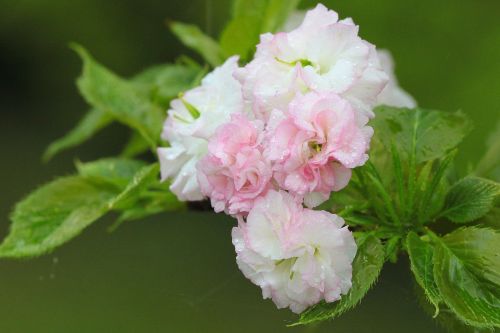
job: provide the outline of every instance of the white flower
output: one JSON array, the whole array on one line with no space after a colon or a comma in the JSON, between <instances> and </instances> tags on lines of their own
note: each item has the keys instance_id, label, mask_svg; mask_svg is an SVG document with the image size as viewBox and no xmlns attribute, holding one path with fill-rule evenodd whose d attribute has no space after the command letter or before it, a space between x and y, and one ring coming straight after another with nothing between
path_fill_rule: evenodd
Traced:
<instances>
[{"instance_id":1,"label":"white flower","mask_svg":"<svg viewBox=\"0 0 500 333\"><path fill-rule=\"evenodd\" d=\"M388 79L379 62L375 47L358 36L358 28L350 19L338 20L338 15L320 4L314 9L307 12L303 22L298 28L289 32L262 35L254 60L242 69L236 71L235 76L242 84L244 98L257 116L267 118L273 109L284 109L297 92L312 90L320 92L333 92L348 100L362 115L370 117L378 95L384 87Z\"/></svg>"},{"instance_id":2,"label":"white flower","mask_svg":"<svg viewBox=\"0 0 500 333\"><path fill-rule=\"evenodd\" d=\"M377 53L382 68L387 75L389 80L386 86L378 96L375 105L387 105L397 107L415 108L417 104L414 98L400 87L394 72L394 61L390 51L379 49ZM287 32L289 32L299 27L304 19L307 11L297 10L292 12L283 26L281 30Z\"/></svg>"},{"instance_id":3,"label":"white flower","mask_svg":"<svg viewBox=\"0 0 500 333\"><path fill-rule=\"evenodd\" d=\"M379 95L377 99L377 105L387 105L397 107L403 107L412 108L416 107L416 102L413 97L401 88L398 84L398 82L394 72L394 62L392 56L388 50L378 50L378 56L380 60L382 66L389 78L389 82L383 90Z\"/></svg>"},{"instance_id":4,"label":"white flower","mask_svg":"<svg viewBox=\"0 0 500 333\"><path fill-rule=\"evenodd\" d=\"M352 234L344 225L343 219L329 212L305 209L289 193L270 190L266 196L259 199L250 212L245 222L240 218L238 227L233 228L232 235L239 267L247 278L262 288L263 298L271 298L278 308L290 307L293 312L299 313L322 300L329 302L337 301L351 289L352 264L357 248Z\"/></svg>"},{"instance_id":5,"label":"white flower","mask_svg":"<svg viewBox=\"0 0 500 333\"><path fill-rule=\"evenodd\" d=\"M179 98L172 101L163 129L162 138L170 143L170 147L159 148L158 153L161 169L161 175L162 181L168 179L172 180L171 190L180 200L189 201L202 200L203 196L198 185L196 173L196 164L207 152L208 139L214 134L216 128L230 119L230 114L243 111L243 103L240 83L233 78L233 73L238 67L238 57L230 57L222 66L217 68L203 79L201 85L185 93Z\"/></svg>"}]
</instances>

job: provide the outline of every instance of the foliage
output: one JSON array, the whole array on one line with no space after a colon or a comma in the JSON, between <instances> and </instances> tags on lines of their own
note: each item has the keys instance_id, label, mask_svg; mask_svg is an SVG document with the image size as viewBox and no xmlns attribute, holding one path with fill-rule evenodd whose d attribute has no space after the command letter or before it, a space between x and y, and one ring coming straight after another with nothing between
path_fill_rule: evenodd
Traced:
<instances>
[{"instance_id":1,"label":"foliage","mask_svg":"<svg viewBox=\"0 0 500 333\"><path fill-rule=\"evenodd\" d=\"M489 212L493 208L494 200L500 193L500 187L498 183L477 177L466 177L455 184L451 187L446 197L444 211L440 214L456 223L467 223L479 219Z\"/></svg>"},{"instance_id":2,"label":"foliage","mask_svg":"<svg viewBox=\"0 0 500 333\"><path fill-rule=\"evenodd\" d=\"M336 317L357 305L377 280L385 261L396 261L400 253L406 252L409 257L411 270L422 293L433 307L433 314L439 320L457 319L460 323L481 329L500 327L500 239L498 218L500 186L494 179L498 173L498 131L491 137L486 154L479 162L473 175L462 177L454 168L453 164L458 146L471 129L471 123L463 113L428 110L417 108L412 110L382 106L375 110L376 117L371 123L375 130L369 162L356 171L348 187L322 206L342 216L357 235L358 252L353 265L353 286L349 293L336 303L320 303L303 312L296 324L306 324ZM63 151L83 143L114 121L130 128L130 138L118 157L106 158L87 163L76 162L77 174L57 179L37 189L16 205L12 214L10 232L0 246L0 257L9 258L33 257L47 253L76 236L91 224L111 211L119 215L113 229L124 221L134 220L165 211L179 209L183 206L168 189L168 184L158 181L158 164L149 162L158 144L165 111L171 99L197 84L207 72L207 67L185 57L174 63L151 67L129 79L122 78L100 64L82 46L72 45L83 61L83 71L76 85L91 108L73 130L47 148L43 159L48 160ZM256 0L235 0L231 18L218 40L205 34L196 26L175 22L170 23L171 31L188 47L199 53L209 66L215 67L234 54L238 54L243 62L251 58L260 33L278 29L299 1Z\"/></svg>"},{"instance_id":3,"label":"foliage","mask_svg":"<svg viewBox=\"0 0 500 333\"><path fill-rule=\"evenodd\" d=\"M500 287L500 262L497 257L500 252L500 232L491 229L474 227L465 227L457 230L441 238L433 237L436 251L434 257L434 277L441 296L448 307L465 323L473 326L489 328L500 327Z\"/></svg>"},{"instance_id":4,"label":"foliage","mask_svg":"<svg viewBox=\"0 0 500 333\"><path fill-rule=\"evenodd\" d=\"M500 327L498 319L500 280L500 269L498 265L499 241L498 224L493 225L494 229L484 227L485 218L494 213L500 192L498 182L472 175L458 180L452 164L457 146L471 128L470 123L461 112L452 113L419 109L401 109L383 106L375 110L376 116L373 122L375 134L370 161L357 171L354 180L330 208L344 217L351 227L382 239L386 248L386 260L396 260L394 253L403 250L408 253L411 269L416 281L429 303L434 307L433 314L440 321L452 322L453 316L464 325L479 328ZM301 316L299 323L335 317L339 313L323 311L321 316L313 316L324 304L310 308ZM432 231L434 226L443 225L448 232L451 227L447 221L455 223L467 223L473 226L452 231L441 236Z\"/></svg>"},{"instance_id":5,"label":"foliage","mask_svg":"<svg viewBox=\"0 0 500 333\"><path fill-rule=\"evenodd\" d=\"M0 257L31 257L40 255L48 252L79 234L85 228L102 216L111 211L121 212L121 219L128 219L136 213L136 207L139 201L152 195L161 198L161 209L155 210L151 213L180 208L182 204L178 202L175 197L166 195L157 180L158 164L149 165L140 161L121 159L104 159L88 163L77 163L78 174L58 179L41 187L17 204L12 215L12 223L9 235L0 246Z\"/></svg>"}]
</instances>

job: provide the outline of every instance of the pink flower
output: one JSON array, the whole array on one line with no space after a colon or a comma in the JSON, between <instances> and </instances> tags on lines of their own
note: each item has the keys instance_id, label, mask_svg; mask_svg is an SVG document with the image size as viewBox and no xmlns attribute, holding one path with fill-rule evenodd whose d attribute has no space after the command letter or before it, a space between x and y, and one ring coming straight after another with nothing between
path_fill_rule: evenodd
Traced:
<instances>
[{"instance_id":1,"label":"pink flower","mask_svg":"<svg viewBox=\"0 0 500 333\"><path fill-rule=\"evenodd\" d=\"M335 92L349 101L361 116L373 117L372 109L380 93L388 81L379 61L375 47L358 36L358 28L350 18L339 20L337 13L320 4L315 8L307 12L301 25L289 32L268 33L261 35L254 59L243 68L236 69L233 76L241 83L244 100L258 118L267 119L274 108L284 109L297 93L310 91Z\"/></svg>"},{"instance_id":2,"label":"pink flower","mask_svg":"<svg viewBox=\"0 0 500 333\"><path fill-rule=\"evenodd\" d=\"M264 298L271 298L279 308L289 307L293 312L299 313L322 300L329 302L338 300L350 290L352 275L352 264L357 248L352 234L344 225L343 219L331 213L306 209L289 194L285 192L270 190L267 194L256 201L245 222L240 217L238 227L233 228L232 235L237 257L238 266L245 276L255 284L261 287Z\"/></svg>"},{"instance_id":3,"label":"pink flower","mask_svg":"<svg viewBox=\"0 0 500 333\"><path fill-rule=\"evenodd\" d=\"M214 136L210 139L208 147L209 153L197 164L198 174L198 180L202 193L210 198L213 207L216 212L225 211L230 215L245 214L250 210L256 198L266 193L271 186L270 181L272 177L272 172L270 164L263 156L261 142L263 125L258 121L250 121L242 114L233 114L230 122L219 127Z\"/></svg>"},{"instance_id":4,"label":"pink flower","mask_svg":"<svg viewBox=\"0 0 500 333\"><path fill-rule=\"evenodd\" d=\"M350 169L364 164L368 157L366 153L373 131L371 127L367 127L363 118L357 118L355 112L350 103L333 93L323 93L311 92L304 95L299 95L290 103L286 113L274 110L269 123L268 145L265 154L273 162L274 178L281 187L300 197L305 198L307 206L315 206L328 198L331 191L338 191L347 185L351 175Z\"/></svg>"}]
</instances>

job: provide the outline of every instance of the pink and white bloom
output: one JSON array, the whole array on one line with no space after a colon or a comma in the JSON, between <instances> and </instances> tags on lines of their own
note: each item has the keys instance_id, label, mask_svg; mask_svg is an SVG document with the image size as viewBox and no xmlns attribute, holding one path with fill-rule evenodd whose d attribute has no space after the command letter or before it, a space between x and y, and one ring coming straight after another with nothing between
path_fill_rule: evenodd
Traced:
<instances>
[{"instance_id":1,"label":"pink and white bloom","mask_svg":"<svg viewBox=\"0 0 500 333\"><path fill-rule=\"evenodd\" d=\"M396 107L400 107L413 108L417 105L415 100L410 94L405 91L399 86L398 81L395 75L394 68L394 61L391 54L388 50L378 50L378 56L380 60L382 66L389 78L388 84L386 86L378 96L376 105L386 105Z\"/></svg>"},{"instance_id":2,"label":"pink and white bloom","mask_svg":"<svg viewBox=\"0 0 500 333\"><path fill-rule=\"evenodd\" d=\"M378 95L386 84L388 79L381 66L374 46L358 37L358 27L350 19L338 20L338 14L319 4L315 9L308 11L301 25L292 31L273 34L263 34L254 59L243 68L236 71L235 76L242 84L244 98L257 117L267 119L273 109L285 109L287 105L299 91L303 93L312 90L323 92L333 92L348 100L362 116L373 116L372 110Z\"/></svg>"},{"instance_id":3,"label":"pink and white bloom","mask_svg":"<svg viewBox=\"0 0 500 333\"><path fill-rule=\"evenodd\" d=\"M243 274L255 284L261 287L264 298L271 298L278 308L289 307L294 313L299 313L322 300L333 302L338 300L350 290L352 283L352 265L357 249L352 233L346 227L342 218L328 212L305 209L288 193L271 190L265 196L258 199L246 218L246 223L241 217L238 227L233 228L232 235L237 257L237 263Z\"/></svg>"},{"instance_id":4,"label":"pink and white bloom","mask_svg":"<svg viewBox=\"0 0 500 333\"><path fill-rule=\"evenodd\" d=\"M264 158L263 149L261 145L263 134L263 124L259 121L250 121L244 114L233 114L229 122L220 126L209 142L207 156L200 160L198 164L198 180L203 194L210 198L213 207L216 212L225 211L230 215L245 214L251 209L256 198L266 193L271 187L272 170L269 161Z\"/></svg>"},{"instance_id":5,"label":"pink and white bloom","mask_svg":"<svg viewBox=\"0 0 500 333\"><path fill-rule=\"evenodd\" d=\"M171 190L180 200L187 201L203 200L203 195L199 188L196 173L196 164L208 152L208 140L214 133L216 128L229 120L232 113L242 112L244 106L239 82L233 78L233 73L238 67L238 57L230 57L222 66L217 68L203 79L201 85L185 93L179 98L172 101L163 129L162 138L169 143L170 147L159 148L158 153L161 169L161 175L162 181L168 179L172 180Z\"/></svg>"},{"instance_id":6,"label":"pink and white bloom","mask_svg":"<svg viewBox=\"0 0 500 333\"><path fill-rule=\"evenodd\" d=\"M286 112L274 111L271 116L268 128L268 143L265 153L267 158L273 162L274 178L280 187L305 200L306 205L313 207L328 199L331 192L340 190L347 185L351 175L351 169L363 165L368 157L367 152L373 131L371 127L366 126L366 118L357 119L355 110L350 103L333 93L322 93L310 92L304 95L299 95L290 103Z\"/></svg>"},{"instance_id":7,"label":"pink and white bloom","mask_svg":"<svg viewBox=\"0 0 500 333\"><path fill-rule=\"evenodd\" d=\"M383 90L378 96L375 106L381 105L385 105L397 107L402 107L413 108L417 106L415 99L407 92L400 87L394 71L394 61L390 51L386 50L378 49L377 54L382 68L388 77L388 82ZM289 32L299 27L304 19L306 12L305 10L295 10L290 15L280 30L282 31Z\"/></svg>"}]
</instances>

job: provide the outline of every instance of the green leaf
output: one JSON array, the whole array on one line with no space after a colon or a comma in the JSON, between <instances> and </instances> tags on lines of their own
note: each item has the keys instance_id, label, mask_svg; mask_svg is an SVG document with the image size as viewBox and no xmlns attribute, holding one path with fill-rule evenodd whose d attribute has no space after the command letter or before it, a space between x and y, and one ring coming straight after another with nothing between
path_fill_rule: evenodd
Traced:
<instances>
[{"instance_id":1,"label":"green leaf","mask_svg":"<svg viewBox=\"0 0 500 333\"><path fill-rule=\"evenodd\" d=\"M108 203L108 209L118 210L122 212L117 222L120 225L123 221L136 219L164 211L172 211L183 207L184 203L180 202L175 195L170 192L166 183L160 183L158 178L159 166L157 163L148 165L141 161L121 158L108 158L88 163L77 163L77 170L81 176L103 186L107 186L117 190L119 194Z\"/></svg>"},{"instance_id":2,"label":"green leaf","mask_svg":"<svg viewBox=\"0 0 500 333\"><path fill-rule=\"evenodd\" d=\"M377 107L375 111L376 116L372 122L375 132L375 139L383 144L389 151L392 144L396 144L400 152L404 152L408 158L415 154L415 163L420 163L443 157L447 152L456 147L471 130L471 123L462 112L456 112L452 113L448 112L424 110L419 108L414 109L396 108L385 106Z\"/></svg>"},{"instance_id":3,"label":"green leaf","mask_svg":"<svg viewBox=\"0 0 500 333\"><path fill-rule=\"evenodd\" d=\"M92 109L86 113L74 129L61 138L51 143L44 153L43 158L44 161L48 161L57 154L64 150L77 146L89 139L99 131L110 124L114 119L108 114L97 109Z\"/></svg>"},{"instance_id":4,"label":"green leaf","mask_svg":"<svg viewBox=\"0 0 500 333\"><path fill-rule=\"evenodd\" d=\"M201 68L200 66L192 64L186 65L176 64L174 65L166 65L154 67L148 70L138 77L134 78L134 82L141 82L145 83L150 92L149 94L152 102L164 109L168 107L171 100L176 97L181 93L198 85L202 78L206 73L206 68Z\"/></svg>"},{"instance_id":5,"label":"green leaf","mask_svg":"<svg viewBox=\"0 0 500 333\"><path fill-rule=\"evenodd\" d=\"M249 59L251 53L253 53L258 42L258 26L254 18L244 16L230 22L226 27L221 36L220 41L221 48L223 49L224 53L227 57L234 55L240 55L241 60L245 61Z\"/></svg>"},{"instance_id":6,"label":"green leaf","mask_svg":"<svg viewBox=\"0 0 500 333\"><path fill-rule=\"evenodd\" d=\"M293 325L308 324L314 322L321 321L336 317L357 305L376 281L379 275L385 259L385 251L379 239L373 236L367 236L358 248L358 252L353 263L353 274L352 287L348 294L342 297L340 301L329 303L322 302L308 309L300 315L299 321Z\"/></svg>"},{"instance_id":7,"label":"green leaf","mask_svg":"<svg viewBox=\"0 0 500 333\"><path fill-rule=\"evenodd\" d=\"M494 200L500 193L500 184L486 179L470 176L459 181L452 186L446 196L444 210L441 215L456 223L467 223L479 219L488 213L493 207Z\"/></svg>"},{"instance_id":8,"label":"green leaf","mask_svg":"<svg viewBox=\"0 0 500 333\"><path fill-rule=\"evenodd\" d=\"M432 245L421 240L419 236L414 232L410 232L407 237L407 242L406 240L408 254L410 259L411 269L417 282L423 290L426 296L435 309L434 316L435 318L439 313L439 305L442 301L438 288L434 279L433 268L434 270L433 257L434 249Z\"/></svg>"},{"instance_id":9,"label":"green leaf","mask_svg":"<svg viewBox=\"0 0 500 333\"><path fill-rule=\"evenodd\" d=\"M120 193L108 203L108 209L119 210L120 214L117 220L109 229L112 231L119 227L123 222L142 218L165 211L171 211L183 208L185 204L179 201L175 195L168 188L168 184L159 182L158 174L159 172L159 167L158 163L147 165L140 161L118 158L109 158L83 164L76 164L81 175L97 183L110 185L120 190Z\"/></svg>"},{"instance_id":10,"label":"green leaf","mask_svg":"<svg viewBox=\"0 0 500 333\"><path fill-rule=\"evenodd\" d=\"M146 190L148 186L158 184L159 165L157 163L148 165L141 161L116 158L109 158L87 163L77 163L77 170L81 176L98 184L111 186L120 193L108 203L108 209L127 209L133 206L139 198L142 192Z\"/></svg>"},{"instance_id":11,"label":"green leaf","mask_svg":"<svg viewBox=\"0 0 500 333\"><path fill-rule=\"evenodd\" d=\"M440 314L436 319L439 324L451 333L494 333L490 329L486 328L479 328L465 324L464 322L457 318L456 314L453 311L446 307L445 307L440 310Z\"/></svg>"},{"instance_id":12,"label":"green leaf","mask_svg":"<svg viewBox=\"0 0 500 333\"><path fill-rule=\"evenodd\" d=\"M106 184L114 186L117 190L123 190L129 183L136 173L146 166L146 163L136 160L117 158L105 158L96 161L85 163L77 162L76 167L79 174L83 177L99 184Z\"/></svg>"},{"instance_id":13,"label":"green leaf","mask_svg":"<svg viewBox=\"0 0 500 333\"><path fill-rule=\"evenodd\" d=\"M206 73L202 67L192 60L186 57L184 60L180 60L174 64L162 64L149 67L132 77L131 80L135 85L142 85L152 90L157 90L159 85L165 85L166 91L171 91L164 97L176 97L178 93L197 84L196 79L200 74L200 72Z\"/></svg>"},{"instance_id":14,"label":"green leaf","mask_svg":"<svg viewBox=\"0 0 500 333\"><path fill-rule=\"evenodd\" d=\"M144 190L150 185L157 181L158 176L159 172L159 163L154 164L142 167L133 177L123 191L110 202L109 207L111 209L126 209L134 206L139 197Z\"/></svg>"},{"instance_id":15,"label":"green leaf","mask_svg":"<svg viewBox=\"0 0 500 333\"><path fill-rule=\"evenodd\" d=\"M467 227L456 230L442 238L432 236L435 241L434 264L434 277L442 298L448 307L463 321L467 324L479 327L500 327L500 262L499 258L500 250L500 232L491 229L472 227Z\"/></svg>"},{"instance_id":16,"label":"green leaf","mask_svg":"<svg viewBox=\"0 0 500 333\"><path fill-rule=\"evenodd\" d=\"M301 0L291 0L287 1L277 0L235 0L233 8L233 18L238 18L243 16L247 16L259 19L260 25L259 33L274 32L285 23L291 12L296 8L300 1Z\"/></svg>"},{"instance_id":17,"label":"green leaf","mask_svg":"<svg viewBox=\"0 0 500 333\"><path fill-rule=\"evenodd\" d=\"M233 18L226 27L223 32L220 39L221 48L226 56L237 54L241 56L242 60L247 60L254 49L259 40L259 34L267 32L273 32L284 23L289 14L295 9L299 1L297 0L284 1L280 0L235 0L233 8Z\"/></svg>"},{"instance_id":18,"label":"green leaf","mask_svg":"<svg viewBox=\"0 0 500 333\"><path fill-rule=\"evenodd\" d=\"M437 160L437 167L434 171L428 170L429 174L422 176L422 171L418 181L422 192L420 193L418 207L418 222L422 225L430 221L431 217L438 214L444 204L444 199L447 188L442 188L448 186L445 176L449 166L453 160L457 150L453 150L442 159ZM433 164L433 161L428 161L425 165ZM431 173L431 177L430 182L428 179Z\"/></svg>"},{"instance_id":19,"label":"green leaf","mask_svg":"<svg viewBox=\"0 0 500 333\"><path fill-rule=\"evenodd\" d=\"M142 135L152 148L155 148L159 138L163 121L165 116L163 110L149 100L149 96L142 91L138 86L117 76L96 62L85 49L77 45L72 45L73 49L79 54L83 61L83 72L81 76L77 81L80 91L90 105L105 112L118 121L136 130Z\"/></svg>"},{"instance_id":20,"label":"green leaf","mask_svg":"<svg viewBox=\"0 0 500 333\"><path fill-rule=\"evenodd\" d=\"M222 55L222 51L219 46L218 43L209 36L205 35L197 26L178 22L171 22L169 25L171 30L179 39L183 44L197 52L212 66L215 67L221 64L224 60Z\"/></svg>"},{"instance_id":21,"label":"green leaf","mask_svg":"<svg viewBox=\"0 0 500 333\"><path fill-rule=\"evenodd\" d=\"M175 64L159 65L151 67L136 75L131 80L136 86L138 91L143 91L145 96L149 96L150 101L164 109L167 107L171 99L175 97L181 92L191 88L199 82L199 77L204 75L205 71L199 66L193 63L188 64ZM81 144L89 139L99 131L114 121L114 117L108 113L97 109L92 109L87 112L74 129L64 136L51 144L44 153L43 160L47 161L57 154L67 149ZM124 156L131 157L136 154L141 153L149 149L150 143L144 139L139 139L140 135L135 134L124 152Z\"/></svg>"},{"instance_id":22,"label":"green leaf","mask_svg":"<svg viewBox=\"0 0 500 333\"><path fill-rule=\"evenodd\" d=\"M371 185L375 191L375 195L382 199L383 205L389 216L394 224L401 224L400 218L396 212L396 209L394 205L394 201L391 199L390 195L385 187L379 174L373 165L373 164L368 161L365 168L362 169L362 170L370 181Z\"/></svg>"},{"instance_id":23,"label":"green leaf","mask_svg":"<svg viewBox=\"0 0 500 333\"><path fill-rule=\"evenodd\" d=\"M10 233L0 246L0 257L30 257L40 255L48 252L79 234L83 229L111 210L120 211L121 215L120 220L128 220L141 216L145 216L162 211L177 209L183 206L164 184L159 184L158 176L159 168L158 164L147 165L143 162L131 160L114 158L87 163L78 163L77 168L80 175L61 178L43 186L16 205L13 213Z\"/></svg>"},{"instance_id":24,"label":"green leaf","mask_svg":"<svg viewBox=\"0 0 500 333\"><path fill-rule=\"evenodd\" d=\"M440 308L439 314L435 318L436 322L443 328L450 333L493 333L488 329L479 329L473 326L466 325L463 321L459 320L455 314L448 307L441 303ZM422 288L415 283L415 290L416 298L418 302L426 313L431 316L434 316L435 310L434 305L430 303L428 298L425 294Z\"/></svg>"},{"instance_id":25,"label":"green leaf","mask_svg":"<svg viewBox=\"0 0 500 333\"><path fill-rule=\"evenodd\" d=\"M136 220L145 218L145 217L167 211L174 211L186 208L185 207L185 203L178 200L176 196L171 192L166 189L165 190L156 192L148 192L142 193L138 201L134 205L122 210L122 212L114 224L110 227L110 231L116 230L123 222Z\"/></svg>"},{"instance_id":26,"label":"green leaf","mask_svg":"<svg viewBox=\"0 0 500 333\"><path fill-rule=\"evenodd\" d=\"M0 246L0 257L7 257L12 258L37 256L48 252L79 234L82 230L107 212L107 205L115 196L114 192L103 189L86 179L76 176L71 176L56 180L39 188L22 201L17 204L11 217L12 221L9 234Z\"/></svg>"},{"instance_id":27,"label":"green leaf","mask_svg":"<svg viewBox=\"0 0 500 333\"><path fill-rule=\"evenodd\" d=\"M404 185L404 175L398 150L394 144L391 145L392 164L394 172L394 178L396 185L398 197L399 205L396 206L399 208L399 214L402 215L405 209L406 199Z\"/></svg>"}]
</instances>

